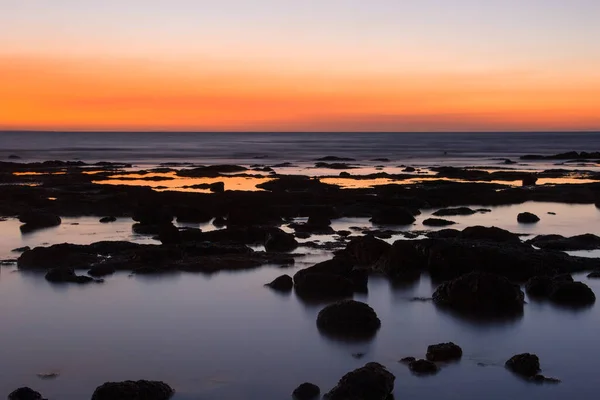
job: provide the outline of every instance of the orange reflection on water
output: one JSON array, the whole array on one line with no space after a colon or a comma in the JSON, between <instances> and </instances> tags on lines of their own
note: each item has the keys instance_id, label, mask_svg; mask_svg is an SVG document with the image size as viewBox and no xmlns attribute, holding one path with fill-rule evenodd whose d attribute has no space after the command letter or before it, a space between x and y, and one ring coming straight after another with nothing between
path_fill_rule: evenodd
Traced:
<instances>
[{"instance_id":1,"label":"orange reflection on water","mask_svg":"<svg viewBox=\"0 0 600 400\"><path fill-rule=\"evenodd\" d=\"M213 184L219 182L223 182L225 186L225 190L242 191L262 191L257 185L273 180L270 178L242 177L230 176L226 176L211 178L192 178L175 176L172 172L168 174L152 174L142 175L138 174L122 175L115 175L108 180L96 181L92 182L98 184L140 186L145 186L150 187L158 191L179 191L203 193L211 193L209 189L194 188L189 186L204 184ZM138 179L118 179L121 178L140 178L142 177L148 178L155 177L171 177L175 179L157 181Z\"/></svg>"},{"instance_id":2,"label":"orange reflection on water","mask_svg":"<svg viewBox=\"0 0 600 400\"><path fill-rule=\"evenodd\" d=\"M64 171L58 171L56 172L14 172L13 175L16 176L30 176L49 175L64 175L67 173Z\"/></svg>"}]
</instances>

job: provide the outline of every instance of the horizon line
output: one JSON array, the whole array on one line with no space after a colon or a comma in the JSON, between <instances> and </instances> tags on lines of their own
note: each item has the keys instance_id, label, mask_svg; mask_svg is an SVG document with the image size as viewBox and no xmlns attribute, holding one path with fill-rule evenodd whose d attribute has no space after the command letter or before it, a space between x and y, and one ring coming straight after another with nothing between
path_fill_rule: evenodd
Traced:
<instances>
[{"instance_id":1,"label":"horizon line","mask_svg":"<svg viewBox=\"0 0 600 400\"><path fill-rule=\"evenodd\" d=\"M314 133L337 134L370 133L385 134L414 134L418 133L427 134L435 134L470 133L474 134L495 133L506 133L510 134L529 133L600 133L600 127L599 129L581 130L491 130L471 131L467 130L463 131L458 130L438 131L379 131L375 130L353 131L331 131L327 130L321 131L281 131L275 130L269 131L247 130L249 131L239 130L228 130L224 131L218 130L141 130L121 130L117 129L99 130L81 129L83 130L42 130L20 129L0 129L0 134L7 133L189 133L194 134L223 133L227 134L232 133L241 133L254 134L258 133L265 134L316 134Z\"/></svg>"}]
</instances>

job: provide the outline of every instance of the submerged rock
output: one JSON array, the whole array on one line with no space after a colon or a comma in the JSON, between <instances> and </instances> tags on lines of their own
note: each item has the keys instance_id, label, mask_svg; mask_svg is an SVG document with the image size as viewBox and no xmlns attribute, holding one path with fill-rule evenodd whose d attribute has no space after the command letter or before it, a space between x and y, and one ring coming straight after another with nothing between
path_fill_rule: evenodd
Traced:
<instances>
[{"instance_id":1,"label":"submerged rock","mask_svg":"<svg viewBox=\"0 0 600 400\"><path fill-rule=\"evenodd\" d=\"M459 207L455 208L447 208L441 209L433 213L432 215L437 216L463 216L472 215L476 213L476 211L470 208L466 207Z\"/></svg>"},{"instance_id":2,"label":"submerged rock","mask_svg":"<svg viewBox=\"0 0 600 400\"><path fill-rule=\"evenodd\" d=\"M94 279L90 277L86 276L76 275L73 269L67 268L53 268L46 273L45 278L48 281L54 283L68 283L66 282L82 284L94 282Z\"/></svg>"},{"instance_id":3,"label":"submerged rock","mask_svg":"<svg viewBox=\"0 0 600 400\"><path fill-rule=\"evenodd\" d=\"M435 218L428 218L423 221L423 225L428 226L447 226L456 224L455 222L443 219Z\"/></svg>"},{"instance_id":4,"label":"submerged rock","mask_svg":"<svg viewBox=\"0 0 600 400\"><path fill-rule=\"evenodd\" d=\"M12 252L21 253L32 249L28 246L26 246L17 248L11 250Z\"/></svg>"},{"instance_id":5,"label":"submerged rock","mask_svg":"<svg viewBox=\"0 0 600 400\"><path fill-rule=\"evenodd\" d=\"M428 346L426 357L428 361L448 361L457 360L462 357L462 350L459 346L452 342L442 343Z\"/></svg>"},{"instance_id":6,"label":"submerged rock","mask_svg":"<svg viewBox=\"0 0 600 400\"><path fill-rule=\"evenodd\" d=\"M587 275L587 278L594 279L600 278L600 271L593 271Z\"/></svg>"},{"instance_id":7,"label":"submerged rock","mask_svg":"<svg viewBox=\"0 0 600 400\"><path fill-rule=\"evenodd\" d=\"M12 392L8 395L8 400L44 400L40 393L28 387L22 387Z\"/></svg>"},{"instance_id":8,"label":"submerged rock","mask_svg":"<svg viewBox=\"0 0 600 400\"><path fill-rule=\"evenodd\" d=\"M60 217L56 215L43 212L31 211L19 215L19 221L25 225L21 225L20 229L22 233L28 233L40 229L52 227L60 225L62 221Z\"/></svg>"},{"instance_id":9,"label":"submerged rock","mask_svg":"<svg viewBox=\"0 0 600 400\"><path fill-rule=\"evenodd\" d=\"M382 324L375 311L368 305L364 303L352 300L345 300L329 305L320 311L317 318L317 326L323 332L337 336L350 337L369 337L375 334Z\"/></svg>"},{"instance_id":10,"label":"submerged rock","mask_svg":"<svg viewBox=\"0 0 600 400\"><path fill-rule=\"evenodd\" d=\"M293 391L292 395L295 400L312 400L318 398L320 394L320 389L318 386L308 382L305 382L300 385Z\"/></svg>"},{"instance_id":11,"label":"submerged rock","mask_svg":"<svg viewBox=\"0 0 600 400\"><path fill-rule=\"evenodd\" d=\"M288 275L284 275L277 277L275 280L265 285L277 291L286 292L291 291L293 288L293 278Z\"/></svg>"},{"instance_id":12,"label":"submerged rock","mask_svg":"<svg viewBox=\"0 0 600 400\"><path fill-rule=\"evenodd\" d=\"M456 279L444 283L437 288L433 295L433 299L436 305L446 307L463 313L485 316L498 316L523 312L524 296L518 285L514 285L507 279L499 275L477 272L472 272Z\"/></svg>"},{"instance_id":13,"label":"submerged rock","mask_svg":"<svg viewBox=\"0 0 600 400\"><path fill-rule=\"evenodd\" d=\"M101 223L109 223L114 222L118 219L116 217L112 216L106 216L108 217L103 217L98 221Z\"/></svg>"},{"instance_id":14,"label":"submerged rock","mask_svg":"<svg viewBox=\"0 0 600 400\"><path fill-rule=\"evenodd\" d=\"M525 377L532 377L536 375L540 370L540 366L539 359L536 354L524 353L513 356L504 364L507 368L515 373Z\"/></svg>"},{"instance_id":15,"label":"submerged rock","mask_svg":"<svg viewBox=\"0 0 600 400\"><path fill-rule=\"evenodd\" d=\"M532 213L528 212L522 212L524 213L519 213L517 217L517 221L520 223L535 223L541 220L540 219L537 215L536 215Z\"/></svg>"},{"instance_id":16,"label":"submerged rock","mask_svg":"<svg viewBox=\"0 0 600 400\"><path fill-rule=\"evenodd\" d=\"M415 360L408 363L409 369L413 372L417 374L436 374L439 370L438 366L433 362L428 360L422 359L418 359L420 360Z\"/></svg>"},{"instance_id":17,"label":"submerged rock","mask_svg":"<svg viewBox=\"0 0 600 400\"><path fill-rule=\"evenodd\" d=\"M382 225L412 225L415 221L414 215L408 210L406 208L398 207L391 207L389 208L384 208L375 212L370 220L373 224Z\"/></svg>"},{"instance_id":18,"label":"submerged rock","mask_svg":"<svg viewBox=\"0 0 600 400\"><path fill-rule=\"evenodd\" d=\"M175 392L170 386L163 382L157 381L152 381L141 380L137 381L111 382L105 383L97 388L92 395L92 400L168 400Z\"/></svg>"},{"instance_id":19,"label":"submerged rock","mask_svg":"<svg viewBox=\"0 0 600 400\"><path fill-rule=\"evenodd\" d=\"M367 364L363 367L355 370L343 376L335 387L323 397L326 399L331 400L387 400L393 391L394 387L395 376L388 371L383 365L372 362Z\"/></svg>"}]
</instances>

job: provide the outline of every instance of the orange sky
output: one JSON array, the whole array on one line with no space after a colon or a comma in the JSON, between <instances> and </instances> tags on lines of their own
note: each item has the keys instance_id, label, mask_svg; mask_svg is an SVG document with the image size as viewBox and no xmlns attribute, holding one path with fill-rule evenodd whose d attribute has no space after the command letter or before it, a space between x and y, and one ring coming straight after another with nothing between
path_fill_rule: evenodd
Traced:
<instances>
[{"instance_id":1,"label":"orange sky","mask_svg":"<svg viewBox=\"0 0 600 400\"><path fill-rule=\"evenodd\" d=\"M56 6L63 4L73 15L73 21L58 28L59 12L48 8L47 20L34 20L32 11L13 3L13 19L4 21L6 36L0 40L0 129L84 130L415 131L560 130L600 130L600 54L583 21L577 26L580 10L555 9L551 15L536 14L541 27L537 33L524 18L521 27L504 24L515 20L511 9L477 11L494 16L500 11L507 12L506 20L487 32L489 22L463 32L458 20L445 27L432 24L421 32L419 24L395 33L397 21L390 19L388 29L381 28L395 3L381 2L378 9L345 10L349 15L333 14L307 26L303 20L289 22L296 27L287 29L284 24L268 25L289 10L259 21L231 21L225 12L204 32L180 12L167 27L142 22L119 25L110 14L87 14L90 10L76 10L76 2L57 0ZM378 11L380 20L360 20L360 14ZM575 25L588 40L584 43L572 34ZM149 1L158 10L167 10L165 2ZM408 9L403 12L426 13L427 9ZM74 18L90 18L73 27ZM370 23L382 31L363 30ZM573 0L580 6L594 3L583 0ZM312 9L299 10L305 12L304 18L312 17ZM561 21L567 10L572 12L571 19ZM115 26L92 26L104 21ZM465 8L471 0L459 0ZM264 10L254 16L263 19ZM337 30L326 31L332 24ZM478 32L489 36L477 38ZM362 23L360 36L357 21Z\"/></svg>"}]
</instances>

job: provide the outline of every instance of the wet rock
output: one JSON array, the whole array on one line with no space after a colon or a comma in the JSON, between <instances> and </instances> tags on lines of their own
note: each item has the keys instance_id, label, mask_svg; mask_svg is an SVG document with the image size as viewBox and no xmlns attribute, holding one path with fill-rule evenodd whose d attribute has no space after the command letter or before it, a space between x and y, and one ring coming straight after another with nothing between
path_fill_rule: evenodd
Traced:
<instances>
[{"instance_id":1,"label":"wet rock","mask_svg":"<svg viewBox=\"0 0 600 400\"><path fill-rule=\"evenodd\" d=\"M23 246L25 247L21 247L13 249L10 251L17 253L21 253L32 249L28 246Z\"/></svg>"},{"instance_id":2,"label":"wet rock","mask_svg":"<svg viewBox=\"0 0 600 400\"><path fill-rule=\"evenodd\" d=\"M308 232L295 232L295 234L294 234L296 238L305 239L311 238L312 234Z\"/></svg>"},{"instance_id":3,"label":"wet rock","mask_svg":"<svg viewBox=\"0 0 600 400\"><path fill-rule=\"evenodd\" d=\"M345 300L329 305L320 311L317 318L317 326L322 332L333 335L352 338L371 337L379 330L381 323L375 311L368 305L364 303L352 300Z\"/></svg>"},{"instance_id":4,"label":"wet rock","mask_svg":"<svg viewBox=\"0 0 600 400\"><path fill-rule=\"evenodd\" d=\"M40 393L28 387L22 387L12 392L8 395L8 400L44 400Z\"/></svg>"},{"instance_id":5,"label":"wet rock","mask_svg":"<svg viewBox=\"0 0 600 400\"><path fill-rule=\"evenodd\" d=\"M508 243L520 244L522 243L518 235L503 229L495 227L473 226L464 229L460 234L460 238L474 240L478 240Z\"/></svg>"},{"instance_id":6,"label":"wet rock","mask_svg":"<svg viewBox=\"0 0 600 400\"><path fill-rule=\"evenodd\" d=\"M572 282L565 281L555 284L549 296L550 300L558 304L573 306L586 306L594 303L596 299L595 295L591 288L582 282Z\"/></svg>"},{"instance_id":7,"label":"wet rock","mask_svg":"<svg viewBox=\"0 0 600 400\"><path fill-rule=\"evenodd\" d=\"M535 175L531 174L532 175L526 175L522 180L522 186L526 187L527 186L535 186L538 179Z\"/></svg>"},{"instance_id":8,"label":"wet rock","mask_svg":"<svg viewBox=\"0 0 600 400\"><path fill-rule=\"evenodd\" d=\"M109 223L114 222L118 219L116 217L112 216L106 216L108 217L103 217L98 221L101 223Z\"/></svg>"},{"instance_id":9,"label":"wet rock","mask_svg":"<svg viewBox=\"0 0 600 400\"><path fill-rule=\"evenodd\" d=\"M265 243L265 247L266 251L271 252L288 252L293 250L298 247L298 243L295 239L293 235L286 233L279 229L272 229L267 235Z\"/></svg>"},{"instance_id":10,"label":"wet rock","mask_svg":"<svg viewBox=\"0 0 600 400\"><path fill-rule=\"evenodd\" d=\"M591 250L600 249L600 237L592 234L586 234L570 237L566 237L559 235L539 235L534 238L527 241L526 243L530 244L539 248L551 250L566 251Z\"/></svg>"},{"instance_id":11,"label":"wet rock","mask_svg":"<svg viewBox=\"0 0 600 400\"><path fill-rule=\"evenodd\" d=\"M296 193L301 192L321 192L338 191L339 187L335 185L331 185L323 183L317 178L295 175L286 175L284 176L280 175L276 179L256 185L257 187L268 191L281 193L282 192L292 192Z\"/></svg>"},{"instance_id":12,"label":"wet rock","mask_svg":"<svg viewBox=\"0 0 600 400\"><path fill-rule=\"evenodd\" d=\"M449 208L441 209L433 213L432 215L437 216L461 216L472 215L476 213L476 211L471 209L467 207L460 207L456 208Z\"/></svg>"},{"instance_id":13,"label":"wet rock","mask_svg":"<svg viewBox=\"0 0 600 400\"><path fill-rule=\"evenodd\" d=\"M408 166L406 167L401 171L411 173L416 171L417 170L413 167Z\"/></svg>"},{"instance_id":14,"label":"wet rock","mask_svg":"<svg viewBox=\"0 0 600 400\"><path fill-rule=\"evenodd\" d=\"M357 168L346 163L333 163L321 162L317 162L314 167L317 168L332 169L339 170L343 170Z\"/></svg>"},{"instance_id":15,"label":"wet rock","mask_svg":"<svg viewBox=\"0 0 600 400\"><path fill-rule=\"evenodd\" d=\"M308 382L305 382L300 385L293 391L292 395L295 400L310 400L317 399L320 394L320 389L318 386Z\"/></svg>"},{"instance_id":16,"label":"wet rock","mask_svg":"<svg viewBox=\"0 0 600 400\"><path fill-rule=\"evenodd\" d=\"M524 353L513 356L504 364L507 368L515 373L525 377L532 377L536 375L540 370L540 366L539 359L536 354Z\"/></svg>"},{"instance_id":17,"label":"wet rock","mask_svg":"<svg viewBox=\"0 0 600 400\"><path fill-rule=\"evenodd\" d=\"M326 156L324 157L318 158L313 161L347 161L345 162L352 161L357 161L353 158L344 157L330 156Z\"/></svg>"},{"instance_id":18,"label":"wet rock","mask_svg":"<svg viewBox=\"0 0 600 400\"><path fill-rule=\"evenodd\" d=\"M368 266L373 264L379 260L383 254L387 253L391 247L390 244L382 240L376 238L370 235L365 236L353 239L348 243L344 251L344 254L353 260L358 265L363 265Z\"/></svg>"},{"instance_id":19,"label":"wet rock","mask_svg":"<svg viewBox=\"0 0 600 400\"><path fill-rule=\"evenodd\" d=\"M455 224L455 222L443 219L433 218L428 218L423 221L423 225L428 226L437 226L435 227L443 226L447 226Z\"/></svg>"},{"instance_id":20,"label":"wet rock","mask_svg":"<svg viewBox=\"0 0 600 400\"><path fill-rule=\"evenodd\" d=\"M175 211L175 215L177 222L183 223L187 223L198 224L208 222L212 219L212 213L204 208L184 207L178 207ZM221 226L225 226L224 222Z\"/></svg>"},{"instance_id":21,"label":"wet rock","mask_svg":"<svg viewBox=\"0 0 600 400\"><path fill-rule=\"evenodd\" d=\"M456 238L460 236L461 235L461 231L454 229L446 228L448 229L442 229L437 231L427 232L426 235L429 238L437 239L452 238Z\"/></svg>"},{"instance_id":22,"label":"wet rock","mask_svg":"<svg viewBox=\"0 0 600 400\"><path fill-rule=\"evenodd\" d=\"M175 392L170 386L163 382L157 381L152 381L141 380L137 381L111 382L105 383L97 388L92 395L92 400L168 400Z\"/></svg>"},{"instance_id":23,"label":"wet rock","mask_svg":"<svg viewBox=\"0 0 600 400\"><path fill-rule=\"evenodd\" d=\"M390 247L387 252L383 254L373 266L373 270L380 272L389 277L390 279L404 281L417 279L420 275L422 270L427 267L428 257L427 252L429 243L421 241L398 240Z\"/></svg>"},{"instance_id":24,"label":"wet rock","mask_svg":"<svg viewBox=\"0 0 600 400\"><path fill-rule=\"evenodd\" d=\"M535 223L539 221L540 219L538 216L532 213L528 212L522 212L524 213L519 213L517 217L517 221L520 223Z\"/></svg>"},{"instance_id":25,"label":"wet rock","mask_svg":"<svg viewBox=\"0 0 600 400\"><path fill-rule=\"evenodd\" d=\"M372 362L367 364L363 367L355 370L343 376L335 387L323 397L329 400L387 400L393 391L394 387L395 376L388 371L383 365Z\"/></svg>"},{"instance_id":26,"label":"wet rock","mask_svg":"<svg viewBox=\"0 0 600 400\"><path fill-rule=\"evenodd\" d=\"M114 274L117 270L111 265L99 265L94 267L93 267L87 272L89 276L96 277L101 277Z\"/></svg>"},{"instance_id":27,"label":"wet rock","mask_svg":"<svg viewBox=\"0 0 600 400\"><path fill-rule=\"evenodd\" d=\"M157 229L158 238L163 244L168 245L173 244L177 244L182 242L181 234L178 228L173 225L174 224L168 223L170 224L163 224L158 226Z\"/></svg>"},{"instance_id":28,"label":"wet rock","mask_svg":"<svg viewBox=\"0 0 600 400\"><path fill-rule=\"evenodd\" d=\"M457 360L462 357L462 350L459 346L452 342L442 343L428 346L427 352L426 356L427 360L434 361L448 361Z\"/></svg>"},{"instance_id":29,"label":"wet rock","mask_svg":"<svg viewBox=\"0 0 600 400\"><path fill-rule=\"evenodd\" d=\"M213 221L213 225L218 228L220 228L226 226L227 222L224 217L216 217Z\"/></svg>"},{"instance_id":30,"label":"wet rock","mask_svg":"<svg viewBox=\"0 0 600 400\"><path fill-rule=\"evenodd\" d=\"M246 167L235 165L209 165L211 166L206 166L189 169L184 169L177 171L177 176L190 177L217 177L222 175L220 174L226 174L237 173L247 171Z\"/></svg>"},{"instance_id":31,"label":"wet rock","mask_svg":"<svg viewBox=\"0 0 600 400\"><path fill-rule=\"evenodd\" d=\"M339 173L339 177L346 178L350 178L352 176L349 172L345 171L343 171Z\"/></svg>"},{"instance_id":32,"label":"wet rock","mask_svg":"<svg viewBox=\"0 0 600 400\"><path fill-rule=\"evenodd\" d=\"M597 279L600 278L600 271L593 271L587 275L587 278L593 279Z\"/></svg>"},{"instance_id":33,"label":"wet rock","mask_svg":"<svg viewBox=\"0 0 600 400\"><path fill-rule=\"evenodd\" d=\"M133 214L132 217L133 220L138 222L142 225L155 225L159 226L165 224L171 224L173 217L172 213L165 208L154 206L141 206L136 209Z\"/></svg>"},{"instance_id":34,"label":"wet rock","mask_svg":"<svg viewBox=\"0 0 600 400\"><path fill-rule=\"evenodd\" d=\"M288 275L284 275L277 277L275 280L265 285L277 291L286 292L288 292L292 290L294 285L292 277Z\"/></svg>"},{"instance_id":35,"label":"wet rock","mask_svg":"<svg viewBox=\"0 0 600 400\"><path fill-rule=\"evenodd\" d=\"M54 283L68 283L66 282L82 284L94 282L94 279L90 277L86 276L82 276L76 275L73 269L67 268L53 268L46 273L45 278L48 281Z\"/></svg>"},{"instance_id":36,"label":"wet rock","mask_svg":"<svg viewBox=\"0 0 600 400\"><path fill-rule=\"evenodd\" d=\"M414 223L415 219L413 215L410 211L405 208L399 207L391 207L389 208L384 208L376 211L370 220L373 224L382 225L410 225Z\"/></svg>"},{"instance_id":37,"label":"wet rock","mask_svg":"<svg viewBox=\"0 0 600 400\"><path fill-rule=\"evenodd\" d=\"M300 278L294 278L296 292L300 297L309 299L310 298L316 299L319 298L326 299L330 298L351 297L355 290L355 285L351 280L343 276L339 275L324 273L311 273L300 276Z\"/></svg>"},{"instance_id":38,"label":"wet rock","mask_svg":"<svg viewBox=\"0 0 600 400\"><path fill-rule=\"evenodd\" d=\"M525 289L528 295L532 297L548 297L554 289L556 285L562 282L573 282L573 278L568 274L560 274L562 275L550 276L536 276L531 278L527 281L525 285Z\"/></svg>"},{"instance_id":39,"label":"wet rock","mask_svg":"<svg viewBox=\"0 0 600 400\"><path fill-rule=\"evenodd\" d=\"M434 303L439 306L449 308L464 313L491 317L522 313L524 301L524 295L518 286L513 284L506 278L493 274L477 272L472 272L456 279L444 283L437 288L433 295Z\"/></svg>"},{"instance_id":40,"label":"wet rock","mask_svg":"<svg viewBox=\"0 0 600 400\"><path fill-rule=\"evenodd\" d=\"M57 226L61 224L61 218L56 215L48 213L42 212L31 211L19 215L19 221L25 225L21 225L20 229L22 233L28 233L40 229Z\"/></svg>"},{"instance_id":41,"label":"wet rock","mask_svg":"<svg viewBox=\"0 0 600 400\"><path fill-rule=\"evenodd\" d=\"M479 213L483 213L483 214L492 212L492 210L490 209L485 208L482 208L474 210Z\"/></svg>"},{"instance_id":42,"label":"wet rock","mask_svg":"<svg viewBox=\"0 0 600 400\"><path fill-rule=\"evenodd\" d=\"M534 383L541 383L539 384L547 383L554 384L562 382L559 379L545 376L540 374L537 374L530 378Z\"/></svg>"},{"instance_id":43,"label":"wet rock","mask_svg":"<svg viewBox=\"0 0 600 400\"><path fill-rule=\"evenodd\" d=\"M412 362L416 361L416 358L414 357L403 357L399 362L408 364Z\"/></svg>"},{"instance_id":44,"label":"wet rock","mask_svg":"<svg viewBox=\"0 0 600 400\"><path fill-rule=\"evenodd\" d=\"M409 369L413 372L417 374L424 374L422 375L431 374L436 374L439 370L438 366L433 362L428 360L420 359L419 360L415 360L409 363L408 362Z\"/></svg>"}]
</instances>

